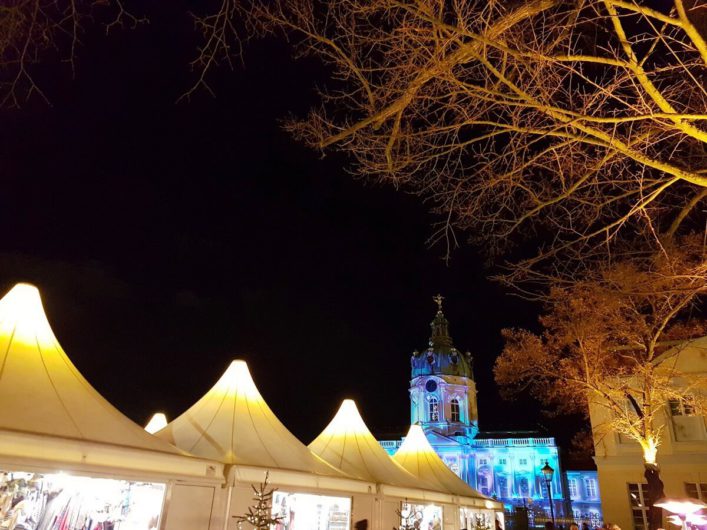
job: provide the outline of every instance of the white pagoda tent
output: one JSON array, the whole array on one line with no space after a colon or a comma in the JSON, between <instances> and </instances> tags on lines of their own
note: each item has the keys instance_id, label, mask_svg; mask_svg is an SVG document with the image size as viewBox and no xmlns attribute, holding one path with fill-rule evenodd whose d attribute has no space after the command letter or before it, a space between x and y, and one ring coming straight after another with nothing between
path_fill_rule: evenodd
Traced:
<instances>
[{"instance_id":1,"label":"white pagoda tent","mask_svg":"<svg viewBox=\"0 0 707 530\"><path fill-rule=\"evenodd\" d=\"M423 490L439 491L440 488L408 472L392 459L370 432L360 414L354 401L346 398L342 403L336 415L322 432L308 447L317 455L332 465L355 477L377 483L384 489L386 485Z\"/></svg>"},{"instance_id":2,"label":"white pagoda tent","mask_svg":"<svg viewBox=\"0 0 707 530\"><path fill-rule=\"evenodd\" d=\"M402 444L392 459L413 475L423 478L444 491L463 498L462 504L470 506L481 506L491 509L503 509L502 504L491 499L472 488L447 467L439 457L429 443L421 427L416 424L411 426Z\"/></svg>"},{"instance_id":3,"label":"white pagoda tent","mask_svg":"<svg viewBox=\"0 0 707 530\"><path fill-rule=\"evenodd\" d=\"M141 509L153 509L156 516L162 519L164 530L207 530L212 520L211 507L224 482L223 466L217 462L191 456L148 433L117 410L94 389L71 362L54 335L44 312L38 289L30 284L18 284L0 300L0 468L2 481L19 476L30 477L23 483L28 490L44 480L55 485L61 483L62 498L77 507L86 496L112 493L114 501L127 490L133 491L132 500L147 499ZM23 514L15 509L2 523L13 525ZM38 489L32 489L35 510L49 509L50 502L40 509ZM163 508L163 499L166 495L173 500L171 509ZM191 507L188 513L180 513L181 505Z\"/></svg>"},{"instance_id":4,"label":"white pagoda tent","mask_svg":"<svg viewBox=\"0 0 707 530\"><path fill-rule=\"evenodd\" d=\"M169 473L203 475L205 462L201 459L187 458L183 452L148 433L116 409L94 389L71 362L54 335L44 311L38 289L32 285L19 283L0 300L0 411L0 459L28 459L52 462L55 468L59 463L107 467Z\"/></svg>"},{"instance_id":5,"label":"white pagoda tent","mask_svg":"<svg viewBox=\"0 0 707 530\"><path fill-rule=\"evenodd\" d=\"M188 410L173 420L164 428L157 432L156 436L192 454L232 465L239 471L237 479L248 480L262 480L262 474L244 473L248 468L267 469L275 480L284 476L277 471L301 472L314 476L351 479L347 474L330 465L313 453L282 424L266 403L257 388L244 361L235 360L211 389Z\"/></svg>"}]
</instances>

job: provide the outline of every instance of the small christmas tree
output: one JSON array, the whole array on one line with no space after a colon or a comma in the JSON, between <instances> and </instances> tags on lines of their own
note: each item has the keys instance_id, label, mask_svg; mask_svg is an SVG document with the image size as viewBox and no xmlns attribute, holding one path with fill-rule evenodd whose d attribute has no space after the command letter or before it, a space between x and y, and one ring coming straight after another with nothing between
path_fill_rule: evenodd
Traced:
<instances>
[{"instance_id":1,"label":"small christmas tree","mask_svg":"<svg viewBox=\"0 0 707 530\"><path fill-rule=\"evenodd\" d=\"M269 473L266 472L264 482L260 484L259 489L251 484L254 494L253 499L254 505L249 507L247 513L241 516L234 516L240 530L242 522L247 522L257 530L269 530L272 526L281 522L282 517L278 516L272 517L272 497L277 488L268 489L268 481Z\"/></svg>"}]
</instances>

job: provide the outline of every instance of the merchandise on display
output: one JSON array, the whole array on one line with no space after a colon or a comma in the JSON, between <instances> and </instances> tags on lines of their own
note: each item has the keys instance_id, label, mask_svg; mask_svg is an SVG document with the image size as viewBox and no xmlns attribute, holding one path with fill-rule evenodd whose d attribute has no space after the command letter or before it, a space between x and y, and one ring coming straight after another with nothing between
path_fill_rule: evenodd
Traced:
<instances>
[{"instance_id":1,"label":"merchandise on display","mask_svg":"<svg viewBox=\"0 0 707 530\"><path fill-rule=\"evenodd\" d=\"M148 483L70 475L62 473L46 474L15 472L0 473L0 530L158 530L166 485L158 483Z\"/></svg>"}]
</instances>

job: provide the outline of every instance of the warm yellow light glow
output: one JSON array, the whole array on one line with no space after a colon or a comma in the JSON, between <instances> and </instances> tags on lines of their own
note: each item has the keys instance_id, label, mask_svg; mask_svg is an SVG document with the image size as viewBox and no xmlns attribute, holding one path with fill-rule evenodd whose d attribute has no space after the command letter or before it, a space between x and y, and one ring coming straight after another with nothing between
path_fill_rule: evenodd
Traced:
<instances>
[{"instance_id":1,"label":"warm yellow light glow","mask_svg":"<svg viewBox=\"0 0 707 530\"><path fill-rule=\"evenodd\" d=\"M2 429L43 434L158 450L163 452L176 453L174 448L144 432L142 428L124 416L101 396L83 377L62 349L53 333L44 311L38 288L28 284L16 284L0 301L0 363L2 370L0 381L0 403L7 405L0 408L0 425Z\"/></svg>"},{"instance_id":2,"label":"warm yellow light glow","mask_svg":"<svg viewBox=\"0 0 707 530\"><path fill-rule=\"evenodd\" d=\"M420 425L412 425L401 446L395 454L393 458L395 462L420 479L433 483L444 491L457 495L486 498L463 481L443 462L430 445Z\"/></svg>"},{"instance_id":3,"label":"warm yellow light glow","mask_svg":"<svg viewBox=\"0 0 707 530\"><path fill-rule=\"evenodd\" d=\"M336 415L318 437L309 444L309 449L316 455L335 467L355 477L394 486L409 487L424 489L435 489L434 486L414 476L397 464L372 435L360 414L354 401L347 399L342 402Z\"/></svg>"},{"instance_id":4,"label":"warm yellow light glow","mask_svg":"<svg viewBox=\"0 0 707 530\"><path fill-rule=\"evenodd\" d=\"M38 289L32 285L24 283L17 283L0 301L0 334L3 338L12 336L12 341L28 345L34 345L38 343L42 346L53 345L56 341L45 315Z\"/></svg>"},{"instance_id":5,"label":"warm yellow light glow","mask_svg":"<svg viewBox=\"0 0 707 530\"><path fill-rule=\"evenodd\" d=\"M420 425L411 425L408 433L400 447L395 454L396 459L399 458L403 458L408 455L428 454L432 453L436 454L430 445Z\"/></svg>"},{"instance_id":6,"label":"warm yellow light glow","mask_svg":"<svg viewBox=\"0 0 707 530\"><path fill-rule=\"evenodd\" d=\"M343 476L341 472L317 457L291 433L277 418L258 391L245 361L235 359L209 391L191 407L154 435L194 455L227 463L262 467L272 469L284 469L311 472L329 476Z\"/></svg>"},{"instance_id":7,"label":"warm yellow light glow","mask_svg":"<svg viewBox=\"0 0 707 530\"><path fill-rule=\"evenodd\" d=\"M666 499L661 499L654 504L656 506L664 509L672 513L685 516L695 513L707 507L705 503L696 499L687 498L681 499L678 498L674 499L664 498Z\"/></svg>"},{"instance_id":8,"label":"warm yellow light glow","mask_svg":"<svg viewBox=\"0 0 707 530\"><path fill-rule=\"evenodd\" d=\"M245 398L250 401L264 401L256 386L250 373L246 362L241 360L234 360L211 390L210 393L215 396L232 396L237 395Z\"/></svg>"},{"instance_id":9,"label":"warm yellow light glow","mask_svg":"<svg viewBox=\"0 0 707 530\"><path fill-rule=\"evenodd\" d=\"M344 436L348 434L355 435L369 435L370 432L360 414L354 401L350 399L345 399L342 403L336 415L321 434L332 436Z\"/></svg>"},{"instance_id":10,"label":"warm yellow light glow","mask_svg":"<svg viewBox=\"0 0 707 530\"><path fill-rule=\"evenodd\" d=\"M643 453L644 462L647 464L656 464L656 460L658 445L658 440L650 436L647 440L641 442Z\"/></svg>"},{"instance_id":11,"label":"warm yellow light glow","mask_svg":"<svg viewBox=\"0 0 707 530\"><path fill-rule=\"evenodd\" d=\"M162 429L168 424L167 419L165 413L159 412L153 415L147 424L144 429L151 434L154 434Z\"/></svg>"}]
</instances>

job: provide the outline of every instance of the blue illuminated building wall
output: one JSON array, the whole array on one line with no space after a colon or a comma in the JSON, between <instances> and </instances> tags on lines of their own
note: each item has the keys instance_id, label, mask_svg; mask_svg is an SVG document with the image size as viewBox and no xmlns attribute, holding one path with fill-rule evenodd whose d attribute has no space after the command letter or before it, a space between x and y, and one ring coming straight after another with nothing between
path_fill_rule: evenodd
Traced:
<instances>
[{"instance_id":1,"label":"blue illuminated building wall","mask_svg":"<svg viewBox=\"0 0 707 530\"><path fill-rule=\"evenodd\" d=\"M597 471L567 471L566 474L567 493L571 501L571 507L574 517L578 519L601 520L602 516L598 484Z\"/></svg>"},{"instance_id":2,"label":"blue illuminated building wall","mask_svg":"<svg viewBox=\"0 0 707 530\"><path fill-rule=\"evenodd\" d=\"M457 350L453 345L448 329L448 323L442 311L441 298L437 297L438 311L431 324L432 332L428 347L423 352L415 351L411 358L411 380L410 384L411 424L421 424L431 445L446 464L465 481L480 492L501 500L507 507L524 506L534 515L551 514L547 484L541 469L547 462L555 471L550 487L554 512L557 517L570 517L595 523L601 521L601 508L595 471L570 471L564 474L554 438L522 433L479 433L478 413L471 355ZM393 440L379 442L392 456L402 441Z\"/></svg>"}]
</instances>

